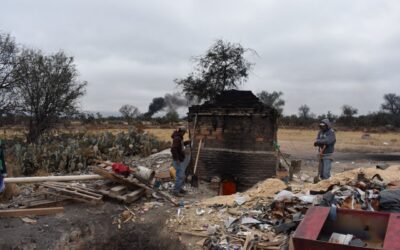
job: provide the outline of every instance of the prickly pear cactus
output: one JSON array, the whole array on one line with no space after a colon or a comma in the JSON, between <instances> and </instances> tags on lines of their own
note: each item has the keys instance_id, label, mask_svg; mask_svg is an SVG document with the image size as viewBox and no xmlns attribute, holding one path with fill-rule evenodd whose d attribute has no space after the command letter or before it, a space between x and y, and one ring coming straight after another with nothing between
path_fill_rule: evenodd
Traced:
<instances>
[{"instance_id":1,"label":"prickly pear cactus","mask_svg":"<svg viewBox=\"0 0 400 250\"><path fill-rule=\"evenodd\" d=\"M37 144L27 144L22 141L17 139L7 141L7 154L12 155L12 159L16 161L15 163L21 170L24 175L33 175L38 169L42 169L48 172L58 172L62 173L81 172L88 171L88 167L95 159L99 159L115 161L123 161L128 157L137 156L147 156L153 152L164 149L169 146L165 142L161 142L149 135L140 133L135 129L130 129L127 134L123 132L115 135L109 132L97 134L81 133L44 135Z\"/></svg>"}]
</instances>

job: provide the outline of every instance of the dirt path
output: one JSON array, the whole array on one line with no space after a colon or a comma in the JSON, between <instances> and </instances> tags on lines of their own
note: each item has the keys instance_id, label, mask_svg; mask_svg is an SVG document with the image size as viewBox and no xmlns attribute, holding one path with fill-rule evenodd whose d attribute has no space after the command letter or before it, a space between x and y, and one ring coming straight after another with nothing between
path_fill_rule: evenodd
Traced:
<instances>
[{"instance_id":1,"label":"dirt path","mask_svg":"<svg viewBox=\"0 0 400 250\"><path fill-rule=\"evenodd\" d=\"M114 218L119 216L124 209L123 205L112 202L107 202L102 205L96 206L92 206L84 204L72 204L65 206L65 213L57 215L36 217L37 223L33 225L24 223L20 218L1 218L0 221L0 249L96 249L175 249L186 249L177 239L176 234L166 234L162 226L168 213L168 205L158 208L149 210L147 213L141 215L138 221L134 223L130 221L122 224L121 229L115 224L113 224Z\"/></svg>"}]
</instances>

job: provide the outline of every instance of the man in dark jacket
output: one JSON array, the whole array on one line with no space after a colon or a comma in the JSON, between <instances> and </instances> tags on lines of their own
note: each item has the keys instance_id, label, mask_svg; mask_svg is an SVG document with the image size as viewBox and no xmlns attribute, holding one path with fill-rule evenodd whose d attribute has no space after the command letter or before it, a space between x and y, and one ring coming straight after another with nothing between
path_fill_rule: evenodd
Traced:
<instances>
[{"instance_id":1,"label":"man in dark jacket","mask_svg":"<svg viewBox=\"0 0 400 250\"><path fill-rule=\"evenodd\" d=\"M334 151L334 147L336 140L335 131L331 128L331 124L329 119L323 119L319 125L320 130L314 143L314 146L318 147L319 151L320 158L319 171L321 179L329 179L331 175L330 174L333 158L332 158Z\"/></svg>"},{"instance_id":2,"label":"man in dark jacket","mask_svg":"<svg viewBox=\"0 0 400 250\"><path fill-rule=\"evenodd\" d=\"M4 146L2 141L0 139L0 192L1 194L4 190L5 189L4 178L5 177L7 176L6 166L4 158Z\"/></svg>"},{"instance_id":3,"label":"man in dark jacket","mask_svg":"<svg viewBox=\"0 0 400 250\"><path fill-rule=\"evenodd\" d=\"M183 188L185 178L185 174L186 168L188 164L189 157L185 155L183 138L186 132L186 128L182 127L176 129L171 136L172 140L171 150L173 161L173 166L176 171L176 178L173 193L176 196L182 196L185 192Z\"/></svg>"}]
</instances>

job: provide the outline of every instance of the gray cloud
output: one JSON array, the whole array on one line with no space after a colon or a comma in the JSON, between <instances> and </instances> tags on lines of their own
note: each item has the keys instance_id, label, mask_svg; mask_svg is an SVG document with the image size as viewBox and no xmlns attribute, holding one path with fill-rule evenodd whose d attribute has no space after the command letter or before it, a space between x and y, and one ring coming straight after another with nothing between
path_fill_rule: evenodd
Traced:
<instances>
[{"instance_id":1,"label":"gray cloud","mask_svg":"<svg viewBox=\"0 0 400 250\"><path fill-rule=\"evenodd\" d=\"M295 1L283 0L267 1L213 0L201 1L188 0L170 1L155 0L147 1L49 1L8 1L3 1L0 11L0 30L11 33L22 44L39 48L47 52L54 52L61 49L74 56L82 79L89 81L87 94L82 101L82 108L86 110L116 111L124 104L128 103L139 107L144 113L153 97L177 91L172 79L185 76L192 68L191 57L202 54L214 40L221 38L241 44L257 51L259 57L248 55L256 64L248 82L241 88L255 91L268 90L282 90L286 101L285 113L296 113L299 105L308 104L315 114L329 110L338 113L343 103L355 106L363 113L379 109L383 94L389 92L400 92L400 31L397 26L400 21L400 3L396 1L359 0L355 1Z\"/></svg>"}]
</instances>

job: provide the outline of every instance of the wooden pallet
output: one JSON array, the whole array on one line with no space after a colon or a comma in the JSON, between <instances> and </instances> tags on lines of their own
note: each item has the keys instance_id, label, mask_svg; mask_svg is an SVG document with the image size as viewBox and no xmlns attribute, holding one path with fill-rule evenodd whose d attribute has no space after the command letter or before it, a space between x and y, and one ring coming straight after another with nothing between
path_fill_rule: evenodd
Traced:
<instances>
[{"instance_id":1,"label":"wooden pallet","mask_svg":"<svg viewBox=\"0 0 400 250\"><path fill-rule=\"evenodd\" d=\"M141 188L135 188L137 189L126 187L128 186L113 183L109 183L99 187L97 191L106 196L111 198L116 199L125 203L131 203L137 200L142 197L145 191L145 189Z\"/></svg>"},{"instance_id":2,"label":"wooden pallet","mask_svg":"<svg viewBox=\"0 0 400 250\"><path fill-rule=\"evenodd\" d=\"M41 192L50 195L52 195L63 198L71 199L91 204L98 204L102 202L103 195L98 193L94 190L83 186L78 184L74 184L57 182L47 182L40 184L41 188Z\"/></svg>"},{"instance_id":3,"label":"wooden pallet","mask_svg":"<svg viewBox=\"0 0 400 250\"><path fill-rule=\"evenodd\" d=\"M150 187L147 183L143 183L140 179L132 178L132 176L126 177L116 174L112 171L112 167L106 164L100 164L97 166L91 166L93 172L102 176L106 179L116 182L127 187L139 189L140 188L156 193L167 200L173 204L173 205L178 206L178 202L172 197L170 195L159 190L154 189Z\"/></svg>"}]
</instances>

